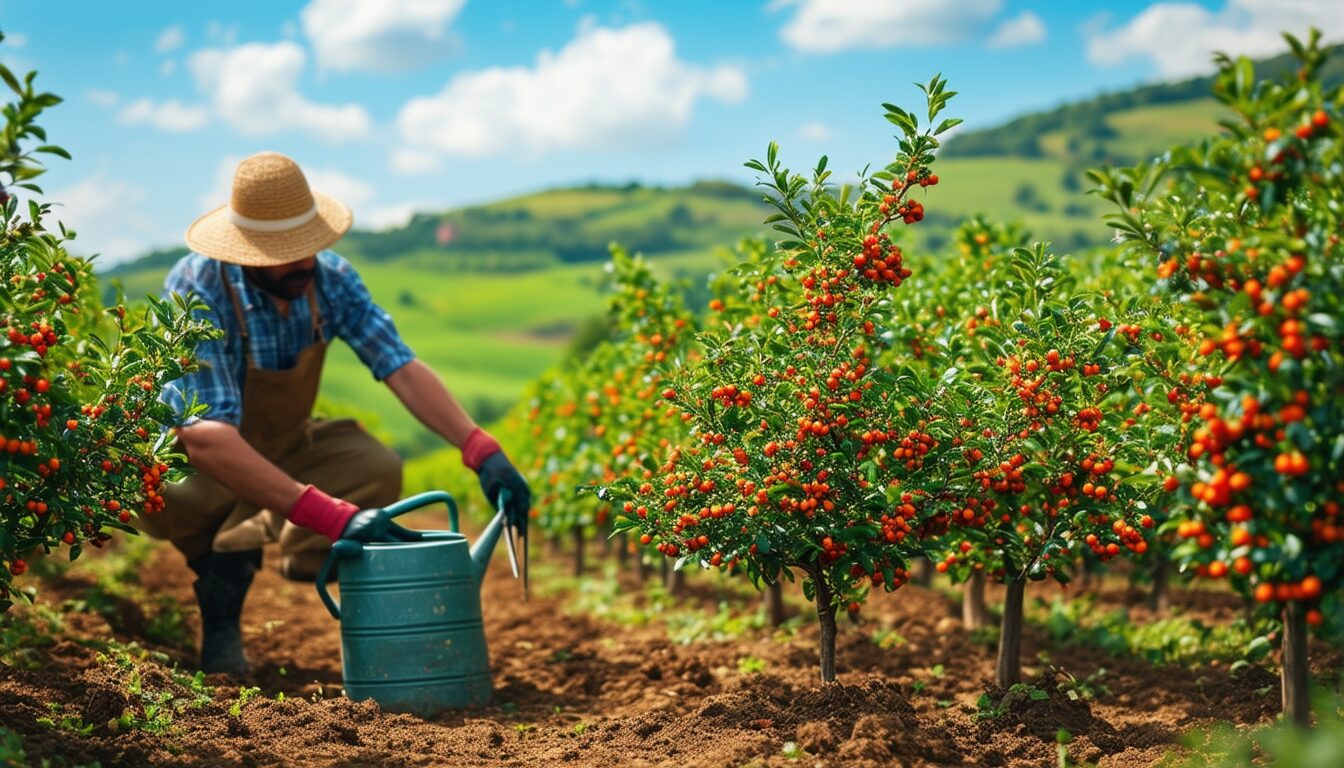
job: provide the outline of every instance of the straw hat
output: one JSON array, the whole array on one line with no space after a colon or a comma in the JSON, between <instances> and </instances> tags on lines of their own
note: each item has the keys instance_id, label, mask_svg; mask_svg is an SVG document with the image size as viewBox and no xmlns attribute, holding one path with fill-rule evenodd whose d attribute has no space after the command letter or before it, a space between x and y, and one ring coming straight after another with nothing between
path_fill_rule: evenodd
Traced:
<instances>
[{"instance_id":1,"label":"straw hat","mask_svg":"<svg viewBox=\"0 0 1344 768\"><path fill-rule=\"evenodd\" d=\"M213 259L248 266L274 266L298 261L314 255L338 241L352 225L352 214L344 204L322 193L312 192L302 171L292 159L275 152L264 152L245 158L235 171L230 202L205 214L192 223L186 233L186 243L193 250Z\"/></svg>"}]
</instances>

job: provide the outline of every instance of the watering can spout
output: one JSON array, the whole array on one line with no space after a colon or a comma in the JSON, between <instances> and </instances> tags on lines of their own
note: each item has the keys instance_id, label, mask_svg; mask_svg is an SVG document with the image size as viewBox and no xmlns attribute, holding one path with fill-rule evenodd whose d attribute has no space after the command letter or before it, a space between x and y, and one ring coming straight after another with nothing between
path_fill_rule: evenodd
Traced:
<instances>
[{"instance_id":1,"label":"watering can spout","mask_svg":"<svg viewBox=\"0 0 1344 768\"><path fill-rule=\"evenodd\" d=\"M503 530L504 520L503 515L496 515L471 548L470 555L473 566L473 572L478 588L483 583L486 571L494 550Z\"/></svg>"}]
</instances>

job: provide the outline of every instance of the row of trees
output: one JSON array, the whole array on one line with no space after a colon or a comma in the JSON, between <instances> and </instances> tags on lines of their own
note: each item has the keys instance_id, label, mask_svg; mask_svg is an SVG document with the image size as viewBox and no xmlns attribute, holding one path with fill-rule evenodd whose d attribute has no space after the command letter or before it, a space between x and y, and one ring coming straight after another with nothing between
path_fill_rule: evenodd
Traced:
<instances>
[{"instance_id":1,"label":"row of trees","mask_svg":"<svg viewBox=\"0 0 1344 768\"><path fill-rule=\"evenodd\" d=\"M553 495L542 500L540 525L572 530L614 514L613 530L630 534L674 564L739 572L762 586L798 576L819 611L822 679L834 679L835 615L859 608L869 590L906 584L916 558L929 557L955 579L968 582L968 614L981 614L984 579L1007 585L997 678L1003 686L1018 680L1023 587L1031 580L1068 581L1082 564L1124 556L1226 582L1284 616L1285 710L1306 720L1303 626L1324 618L1319 605L1340 583L1339 466L1341 455L1338 301L1339 90L1325 92L1316 76L1325 58L1314 36L1304 44L1289 38L1302 67L1283 83L1256 79L1249 61L1222 60L1216 93L1244 122L1154 165L1096 172L1093 180L1120 211L1111 222L1120 235L1100 274L1079 268L1011 228L976 219L959 229L956 257L912 258L899 246L899 229L920 222L940 133L958 121L937 119L951 94L939 77L925 85L928 120L889 104L885 116L900 129L897 160L853 186L836 186L822 162L806 177L780 167L772 145L765 160L751 163L777 212L769 221L783 236L773 247L746 246L740 264L719 280L702 327L623 253L616 258L622 313L618 338L542 384L523 419ZM599 485L602 493L575 502L569 491Z\"/></svg>"}]
</instances>

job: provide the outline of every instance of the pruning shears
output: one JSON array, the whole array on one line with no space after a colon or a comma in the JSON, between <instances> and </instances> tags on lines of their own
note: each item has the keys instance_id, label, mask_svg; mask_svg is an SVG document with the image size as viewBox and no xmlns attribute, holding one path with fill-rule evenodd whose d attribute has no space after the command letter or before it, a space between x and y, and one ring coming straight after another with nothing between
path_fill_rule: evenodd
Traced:
<instances>
[{"instance_id":1,"label":"pruning shears","mask_svg":"<svg viewBox=\"0 0 1344 768\"><path fill-rule=\"evenodd\" d=\"M513 576L518 579L521 575L524 601L528 598L528 537L525 527L520 534L507 512L507 505L511 498L511 492L506 488L500 488L497 500L497 518L502 524L505 537L505 543ZM521 559L518 553L517 546L521 538Z\"/></svg>"}]
</instances>

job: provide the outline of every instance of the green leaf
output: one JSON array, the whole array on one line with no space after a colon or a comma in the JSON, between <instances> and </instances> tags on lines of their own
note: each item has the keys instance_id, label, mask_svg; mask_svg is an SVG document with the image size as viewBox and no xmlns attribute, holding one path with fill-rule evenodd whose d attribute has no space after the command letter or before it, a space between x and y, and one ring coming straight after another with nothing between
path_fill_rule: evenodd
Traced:
<instances>
[{"instance_id":1,"label":"green leaf","mask_svg":"<svg viewBox=\"0 0 1344 768\"><path fill-rule=\"evenodd\" d=\"M18 95L22 98L25 94L24 90L18 81L9 69L0 63L0 76L9 87Z\"/></svg>"},{"instance_id":2,"label":"green leaf","mask_svg":"<svg viewBox=\"0 0 1344 768\"><path fill-rule=\"evenodd\" d=\"M960 118L949 118L942 121L934 132L934 135L940 135L946 131L964 122L964 120Z\"/></svg>"}]
</instances>

